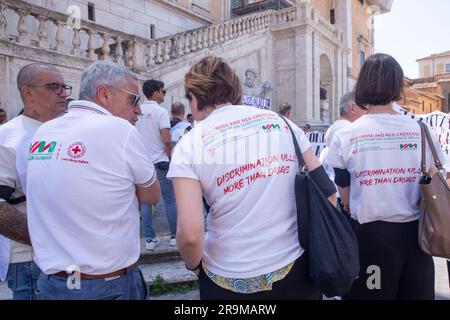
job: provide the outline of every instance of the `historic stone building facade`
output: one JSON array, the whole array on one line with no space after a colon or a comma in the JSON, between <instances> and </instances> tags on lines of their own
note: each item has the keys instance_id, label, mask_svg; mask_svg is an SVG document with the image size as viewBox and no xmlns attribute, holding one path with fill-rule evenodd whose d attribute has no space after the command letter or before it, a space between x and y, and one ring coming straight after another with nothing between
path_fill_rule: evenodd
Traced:
<instances>
[{"instance_id":1,"label":"historic stone building facade","mask_svg":"<svg viewBox=\"0 0 450 320\"><path fill-rule=\"evenodd\" d=\"M81 71L95 60L111 60L125 65L132 69L141 81L151 78L161 79L167 84L168 94L164 106L168 108L176 100L184 101L183 79L190 66L204 56L210 54L218 55L229 61L244 81L245 71L250 68L255 70L261 83L267 81L272 83L271 102L272 108L286 101L294 105L293 120L299 124L326 125L338 117L338 101L341 95L352 87L360 66L361 50L368 56L373 52L372 12L389 12L393 0L292 0L252 1L267 3L284 3L278 9L250 10L244 15L232 14L237 2L229 0L0 0L0 101L10 117L16 115L22 107L15 81L19 69L26 64L36 61L51 63L61 70L67 82L74 87L73 97L77 98ZM247 10L248 0L240 4Z\"/></svg>"}]
</instances>

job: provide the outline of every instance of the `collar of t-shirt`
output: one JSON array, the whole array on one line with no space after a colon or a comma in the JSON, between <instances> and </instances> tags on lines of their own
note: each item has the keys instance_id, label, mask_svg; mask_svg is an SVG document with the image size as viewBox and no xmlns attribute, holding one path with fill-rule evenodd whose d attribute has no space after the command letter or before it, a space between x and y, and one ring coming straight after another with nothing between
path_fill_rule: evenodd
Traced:
<instances>
[{"instance_id":1,"label":"collar of t-shirt","mask_svg":"<svg viewBox=\"0 0 450 320\"><path fill-rule=\"evenodd\" d=\"M77 101L73 101L69 104L68 108L68 112L80 111L84 112L88 112L100 114L107 115L111 116L113 114L106 109L93 102L84 100L79 100Z\"/></svg>"}]
</instances>

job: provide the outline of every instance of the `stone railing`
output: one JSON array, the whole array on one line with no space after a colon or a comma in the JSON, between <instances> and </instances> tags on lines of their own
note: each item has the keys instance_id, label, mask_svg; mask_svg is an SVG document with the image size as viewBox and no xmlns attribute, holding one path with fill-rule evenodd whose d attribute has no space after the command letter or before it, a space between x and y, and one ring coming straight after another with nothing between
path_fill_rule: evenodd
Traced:
<instances>
[{"instance_id":1,"label":"stone railing","mask_svg":"<svg viewBox=\"0 0 450 320\"><path fill-rule=\"evenodd\" d=\"M0 0L0 40L4 40L21 45L35 47L90 60L111 60L134 69L146 70L152 67L203 49L221 45L231 40L264 31L269 29L271 24L272 11L265 11L200 28L153 40L143 38L104 27L97 24L81 20L76 21L67 15L39 7L20 0ZM9 24L16 23L13 29ZM31 24L35 28L28 28ZM50 38L50 34L55 36Z\"/></svg>"},{"instance_id":2,"label":"stone railing","mask_svg":"<svg viewBox=\"0 0 450 320\"><path fill-rule=\"evenodd\" d=\"M229 20L219 24L215 24L165 37L152 40L121 32L93 23L81 20L77 21L68 15L53 11L19 0L0 0L0 40L15 43L19 45L38 48L89 60L111 60L136 70L148 70L153 67L204 49L220 46L232 40L269 30L273 26L288 26L292 23L299 22L299 9L301 17L306 13L305 8L296 6L291 7L281 10L268 10ZM337 32L336 27L326 22L313 8L312 19L326 33L337 39Z\"/></svg>"},{"instance_id":3,"label":"stone railing","mask_svg":"<svg viewBox=\"0 0 450 320\"><path fill-rule=\"evenodd\" d=\"M289 7L285 9L272 11L272 17L271 22L272 26L281 25L289 23L297 20L297 7L293 6L294 7Z\"/></svg>"},{"instance_id":4,"label":"stone railing","mask_svg":"<svg viewBox=\"0 0 450 320\"><path fill-rule=\"evenodd\" d=\"M320 26L329 33L336 37L337 35L337 31L335 26L326 21L323 17L319 16L318 17L318 21L317 21Z\"/></svg>"}]
</instances>

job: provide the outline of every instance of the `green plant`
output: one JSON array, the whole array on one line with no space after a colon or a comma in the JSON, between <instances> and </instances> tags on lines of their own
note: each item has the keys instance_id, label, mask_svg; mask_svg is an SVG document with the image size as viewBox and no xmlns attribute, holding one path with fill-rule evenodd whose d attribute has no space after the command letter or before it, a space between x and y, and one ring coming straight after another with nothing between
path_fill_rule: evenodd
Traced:
<instances>
[{"instance_id":1,"label":"green plant","mask_svg":"<svg viewBox=\"0 0 450 320\"><path fill-rule=\"evenodd\" d=\"M187 293L187 292L198 289L198 285L197 282L181 283L168 283L159 273L153 282L149 286L149 294L152 296L168 295L181 294Z\"/></svg>"}]
</instances>

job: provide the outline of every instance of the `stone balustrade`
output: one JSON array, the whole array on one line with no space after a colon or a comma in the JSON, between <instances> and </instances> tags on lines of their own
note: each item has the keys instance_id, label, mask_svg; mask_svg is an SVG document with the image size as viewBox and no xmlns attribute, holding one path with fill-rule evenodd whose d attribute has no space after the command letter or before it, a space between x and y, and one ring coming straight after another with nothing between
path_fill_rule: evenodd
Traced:
<instances>
[{"instance_id":1,"label":"stone balustrade","mask_svg":"<svg viewBox=\"0 0 450 320\"><path fill-rule=\"evenodd\" d=\"M331 24L322 17L318 15L317 20L318 24L327 32L335 37L337 37L337 30L335 26Z\"/></svg>"},{"instance_id":2,"label":"stone balustrade","mask_svg":"<svg viewBox=\"0 0 450 320\"><path fill-rule=\"evenodd\" d=\"M0 0L0 40L11 42L25 46L30 46L90 60L111 60L136 70L148 70L157 65L180 58L197 51L222 45L232 40L268 30L272 26L287 25L297 20L299 8L295 6L280 10L268 10L240 17L204 27L153 40L143 38L104 27L97 24L81 20L77 20L70 16L27 3L21 0ZM316 14L315 20L322 28L335 37L337 32L335 27ZM29 28L30 24L36 27Z\"/></svg>"}]
</instances>

